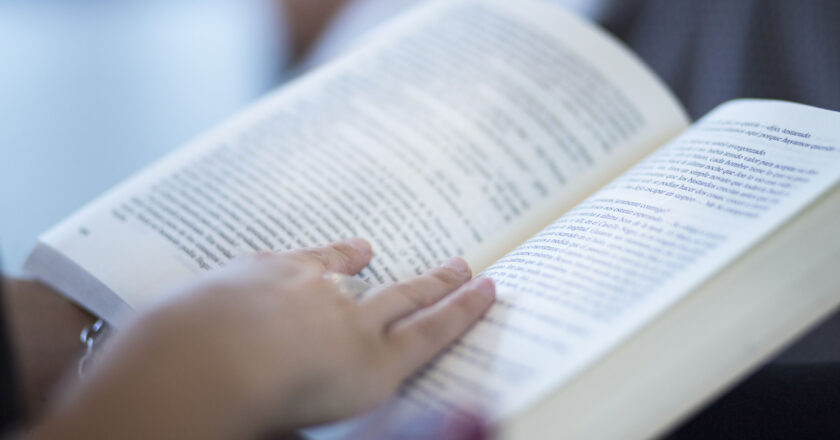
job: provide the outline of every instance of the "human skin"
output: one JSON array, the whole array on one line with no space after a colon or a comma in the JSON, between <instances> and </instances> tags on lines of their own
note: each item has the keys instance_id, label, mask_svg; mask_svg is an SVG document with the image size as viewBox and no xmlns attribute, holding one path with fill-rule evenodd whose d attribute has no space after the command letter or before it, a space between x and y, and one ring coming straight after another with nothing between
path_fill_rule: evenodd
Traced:
<instances>
[{"instance_id":1,"label":"human skin","mask_svg":"<svg viewBox=\"0 0 840 440\"><path fill-rule=\"evenodd\" d=\"M424 275L383 288L360 302L339 293L337 286L323 277L327 271L355 274L370 262L371 248L364 240L353 239L323 247L276 254L265 253L241 259L171 294L172 299L143 314L110 342L85 380L72 387L57 405L26 434L29 438L190 438L213 439L252 438L352 416L380 405L408 377L469 328L494 301L494 286L489 279L470 280L470 270L464 261L455 257Z\"/></svg>"},{"instance_id":2,"label":"human skin","mask_svg":"<svg viewBox=\"0 0 840 440\"><path fill-rule=\"evenodd\" d=\"M3 288L5 319L13 350L13 357L16 362L17 382L24 414L28 418L38 417L49 404L58 384L70 366L75 365L83 352L79 337L81 329L93 323L94 317L45 285L35 281L10 278L5 278Z\"/></svg>"}]
</instances>

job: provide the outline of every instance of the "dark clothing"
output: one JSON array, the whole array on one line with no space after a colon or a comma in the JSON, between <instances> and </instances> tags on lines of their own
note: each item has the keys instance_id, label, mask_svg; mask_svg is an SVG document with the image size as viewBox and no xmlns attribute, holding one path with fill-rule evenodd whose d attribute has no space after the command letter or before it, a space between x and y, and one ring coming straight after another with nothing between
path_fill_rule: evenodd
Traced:
<instances>
[{"instance_id":1,"label":"dark clothing","mask_svg":"<svg viewBox=\"0 0 840 440\"><path fill-rule=\"evenodd\" d=\"M669 86L695 119L726 100L745 97L783 99L834 110L840 110L840 3L835 0L621 0L606 18L605 27L627 43Z\"/></svg>"},{"instance_id":2,"label":"dark clothing","mask_svg":"<svg viewBox=\"0 0 840 440\"><path fill-rule=\"evenodd\" d=\"M771 364L765 367L676 430L670 438L679 440L688 439L816 439L840 438L840 363L797 365Z\"/></svg>"},{"instance_id":3,"label":"dark clothing","mask_svg":"<svg viewBox=\"0 0 840 440\"><path fill-rule=\"evenodd\" d=\"M2 281L0 279L0 435L2 435L15 426L15 424L19 421L21 413L17 390L17 385L14 374L14 362L6 325L4 301Z\"/></svg>"}]
</instances>

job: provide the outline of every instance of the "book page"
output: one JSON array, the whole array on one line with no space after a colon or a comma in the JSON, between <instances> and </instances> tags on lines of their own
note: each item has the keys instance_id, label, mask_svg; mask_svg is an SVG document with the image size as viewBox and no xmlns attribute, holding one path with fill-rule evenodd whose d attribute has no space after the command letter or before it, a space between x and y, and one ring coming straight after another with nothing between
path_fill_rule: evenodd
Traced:
<instances>
[{"instance_id":1,"label":"book page","mask_svg":"<svg viewBox=\"0 0 840 440\"><path fill-rule=\"evenodd\" d=\"M241 116L115 190L44 236L41 242L85 269L134 308L154 300L162 287L223 265L235 256L265 250L283 250L323 244L355 235L372 241L375 259L359 276L377 285L420 274L453 254L464 256L478 270L508 251L659 144L685 128L685 115L671 95L645 67L604 33L554 7L538 2L499 1L436 2L388 26L363 49L277 92ZM55 268L29 268L42 274Z\"/></svg>"},{"instance_id":2,"label":"book page","mask_svg":"<svg viewBox=\"0 0 840 440\"><path fill-rule=\"evenodd\" d=\"M733 101L716 109L684 133L635 166L483 272L497 282L498 300L483 320L403 390L402 399L407 404L441 409L453 406L484 409L495 421L520 411L563 384L688 293L839 182L840 174L840 117L838 113L780 101ZM667 354L650 362L667 362Z\"/></svg>"}]
</instances>

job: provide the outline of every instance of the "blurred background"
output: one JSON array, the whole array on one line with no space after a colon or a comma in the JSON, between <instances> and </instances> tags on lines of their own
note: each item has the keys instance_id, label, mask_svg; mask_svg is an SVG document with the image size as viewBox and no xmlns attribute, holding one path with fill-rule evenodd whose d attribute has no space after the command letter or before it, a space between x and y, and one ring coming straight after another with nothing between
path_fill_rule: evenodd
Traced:
<instances>
[{"instance_id":1,"label":"blurred background","mask_svg":"<svg viewBox=\"0 0 840 440\"><path fill-rule=\"evenodd\" d=\"M37 235L121 180L215 123L281 82L287 51L282 35L281 16L272 0L187 0L175 1L141 0L28 0L24 2L1 0L0 7L0 195L3 213L0 217L3 269L8 273L17 274Z\"/></svg>"}]
</instances>

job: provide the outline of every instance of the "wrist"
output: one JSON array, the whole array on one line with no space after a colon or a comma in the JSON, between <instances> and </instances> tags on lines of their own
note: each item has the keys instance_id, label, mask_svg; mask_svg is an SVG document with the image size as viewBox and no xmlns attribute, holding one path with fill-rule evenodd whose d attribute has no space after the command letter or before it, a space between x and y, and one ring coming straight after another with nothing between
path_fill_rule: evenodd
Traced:
<instances>
[{"instance_id":1,"label":"wrist","mask_svg":"<svg viewBox=\"0 0 840 440\"><path fill-rule=\"evenodd\" d=\"M42 283L11 278L5 280L4 290L9 332L20 379L23 402L29 417L37 417L50 402L54 389L65 375L75 372L78 359L83 352L82 346L79 341L79 332L94 321L94 317Z\"/></svg>"},{"instance_id":2,"label":"wrist","mask_svg":"<svg viewBox=\"0 0 840 440\"><path fill-rule=\"evenodd\" d=\"M201 425L202 429L193 436L186 432L179 432L179 438L256 438L279 423L278 414L270 413L271 403L267 400L270 394L255 376L248 352L233 353L221 347L236 346L238 341L223 341L229 334L221 327L207 327L205 322L192 322L195 317L204 315L191 313L190 305L194 303L173 304L153 311L126 331L125 339L115 341L125 353L113 356L130 360L119 367L128 371L129 365L142 366L143 371L135 374L148 383L148 387L137 384L137 392L148 396L150 407L152 400L159 398L158 402L164 413L158 416L164 418L173 413L180 414L176 425L189 426Z\"/></svg>"},{"instance_id":3,"label":"wrist","mask_svg":"<svg viewBox=\"0 0 840 440\"><path fill-rule=\"evenodd\" d=\"M144 328L150 334L143 339L159 341L153 344L160 352L157 357L169 359L183 359L181 372L172 370L165 373L179 378L172 380L179 384L179 388L199 393L203 402L217 407L204 409L218 414L235 425L228 428L236 431L239 437L252 437L262 435L267 431L291 429L301 426L294 413L298 401L295 397L301 394L295 390L304 381L291 379L305 377L295 359L286 359L282 367L269 370L264 367L266 362L277 365L276 360L265 359L282 355L285 351L281 347L270 353L254 353L248 341L235 339L244 333L236 329L238 325L251 326L250 322L238 319L208 325L208 316L214 316L215 294L203 290L204 300L192 302L188 293L177 300L153 311L142 320Z\"/></svg>"},{"instance_id":4,"label":"wrist","mask_svg":"<svg viewBox=\"0 0 840 440\"><path fill-rule=\"evenodd\" d=\"M55 412L32 432L32 438L110 438L133 439L161 438L202 439L226 439L254 437L255 433L235 409L241 405L236 404L237 395L231 383L220 379L219 364L211 359L201 345L202 338L195 338L197 343L191 346L188 332L184 332L164 314L154 314L126 329L112 340L92 365L88 373L65 397Z\"/></svg>"}]
</instances>

